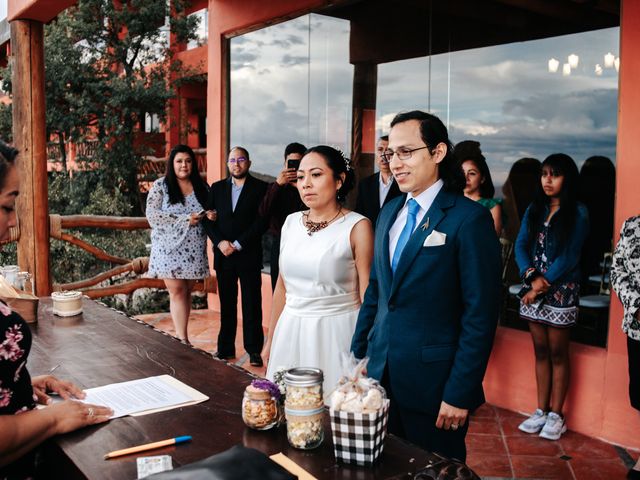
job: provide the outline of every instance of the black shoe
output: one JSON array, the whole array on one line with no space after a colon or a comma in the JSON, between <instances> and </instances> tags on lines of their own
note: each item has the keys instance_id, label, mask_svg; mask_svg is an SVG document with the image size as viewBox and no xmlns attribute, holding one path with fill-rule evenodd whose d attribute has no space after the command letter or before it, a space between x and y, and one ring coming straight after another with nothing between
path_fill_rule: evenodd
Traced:
<instances>
[{"instance_id":1,"label":"black shoe","mask_svg":"<svg viewBox=\"0 0 640 480\"><path fill-rule=\"evenodd\" d=\"M626 478L632 480L640 480L640 470L639 470L632 469L628 471L627 476Z\"/></svg>"},{"instance_id":2,"label":"black shoe","mask_svg":"<svg viewBox=\"0 0 640 480\"><path fill-rule=\"evenodd\" d=\"M231 354L233 355L224 354L220 352L216 352L215 354L214 352L214 357L219 359L222 360L227 360L234 359L235 357L235 355Z\"/></svg>"},{"instance_id":3,"label":"black shoe","mask_svg":"<svg viewBox=\"0 0 640 480\"><path fill-rule=\"evenodd\" d=\"M259 353L250 353L249 356L250 360L250 364L251 366L262 367L263 365L263 361Z\"/></svg>"}]
</instances>

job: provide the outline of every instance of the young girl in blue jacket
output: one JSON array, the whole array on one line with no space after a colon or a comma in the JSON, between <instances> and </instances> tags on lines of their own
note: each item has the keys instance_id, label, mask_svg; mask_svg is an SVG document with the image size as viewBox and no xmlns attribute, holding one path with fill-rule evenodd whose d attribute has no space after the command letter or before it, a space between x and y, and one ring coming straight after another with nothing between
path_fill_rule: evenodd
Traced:
<instances>
[{"instance_id":1,"label":"young girl in blue jacket","mask_svg":"<svg viewBox=\"0 0 640 480\"><path fill-rule=\"evenodd\" d=\"M556 441L567 429L562 410L568 387L570 371L569 356L570 327L576 323L578 312L579 288L579 266L581 249L588 232L588 210L577 199L579 173L574 161L566 154L552 154L542 164L540 181L535 198L524 214L515 247L516 259L524 285L521 293L520 316L528 322L534 345L536 364L537 397L538 407L534 413L519 426L520 430L529 433L538 433L543 438Z\"/></svg>"}]
</instances>

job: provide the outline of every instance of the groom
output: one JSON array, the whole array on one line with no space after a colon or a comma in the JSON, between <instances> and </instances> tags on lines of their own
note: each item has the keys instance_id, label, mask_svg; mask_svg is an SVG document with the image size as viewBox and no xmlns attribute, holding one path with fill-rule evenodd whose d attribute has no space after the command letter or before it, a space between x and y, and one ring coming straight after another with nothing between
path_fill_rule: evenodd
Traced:
<instances>
[{"instance_id":1,"label":"groom","mask_svg":"<svg viewBox=\"0 0 640 480\"><path fill-rule=\"evenodd\" d=\"M491 349L499 312L501 255L491 216L487 209L457 193L459 182L446 127L436 116L420 111L399 114L392 120L387 155L391 169L401 191L407 195L394 199L380 213L375 236L374 257L369 284L356 326L351 348L357 358L369 357L368 374L382 383L391 399L389 431L431 451L464 461L466 457L465 439L469 413L484 402L482 382Z\"/></svg>"}]
</instances>

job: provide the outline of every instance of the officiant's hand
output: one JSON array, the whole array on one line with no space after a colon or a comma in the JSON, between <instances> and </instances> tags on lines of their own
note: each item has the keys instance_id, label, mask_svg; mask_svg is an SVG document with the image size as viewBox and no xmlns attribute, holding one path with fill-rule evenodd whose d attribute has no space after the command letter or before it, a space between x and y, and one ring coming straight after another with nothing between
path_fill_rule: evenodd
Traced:
<instances>
[{"instance_id":1,"label":"officiant's hand","mask_svg":"<svg viewBox=\"0 0 640 480\"><path fill-rule=\"evenodd\" d=\"M51 399L47 393L47 392L51 392L55 393L65 400L74 398L81 399L85 397L85 393L76 385L68 381L61 380L51 375L44 375L32 377L32 386L37 403L45 405L50 403Z\"/></svg>"},{"instance_id":2,"label":"officiant's hand","mask_svg":"<svg viewBox=\"0 0 640 480\"><path fill-rule=\"evenodd\" d=\"M96 405L87 404L73 400L65 400L65 401L48 406L40 411L44 415L50 416L55 434L61 434L73 431L86 426L106 422L114 414L110 408Z\"/></svg>"}]
</instances>

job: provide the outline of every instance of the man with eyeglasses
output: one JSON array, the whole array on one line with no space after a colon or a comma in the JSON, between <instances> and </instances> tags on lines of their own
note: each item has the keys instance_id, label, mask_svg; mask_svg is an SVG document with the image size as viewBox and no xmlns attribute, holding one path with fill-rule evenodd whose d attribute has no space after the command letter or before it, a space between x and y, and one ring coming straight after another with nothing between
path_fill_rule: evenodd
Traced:
<instances>
[{"instance_id":1,"label":"man with eyeglasses","mask_svg":"<svg viewBox=\"0 0 640 480\"><path fill-rule=\"evenodd\" d=\"M352 342L352 350L357 358L369 357L368 375L381 381L391 401L388 427L390 431L425 448L462 461L466 459L465 438L468 426L468 414L484 402L482 382L491 350L498 317L501 291L500 250L490 213L485 208L461 195L461 177L457 172L446 127L436 116L420 111L399 114L392 120L388 149L384 154L401 191L407 194L390 202L380 213L375 235L374 256L369 285L360 312Z\"/></svg>"},{"instance_id":2,"label":"man with eyeglasses","mask_svg":"<svg viewBox=\"0 0 640 480\"><path fill-rule=\"evenodd\" d=\"M377 218L381 208L393 199L401 194L397 184L394 180L389 167L389 163L383 154L387 150L389 142L389 137L385 135L379 138L376 147L376 162L379 168L378 172L361 180L358 185L358 190L355 211L365 216L371 220L373 226L375 227Z\"/></svg>"},{"instance_id":3,"label":"man with eyeglasses","mask_svg":"<svg viewBox=\"0 0 640 480\"><path fill-rule=\"evenodd\" d=\"M266 226L264 221L258 214L258 209L267 189L267 183L248 174L251 164L248 151L240 146L231 149L227 161L230 177L211 184L208 208L217 210L217 218L215 222L205 221L205 228L214 246L214 268L216 272L221 314L221 327L218 337L218 352L214 355L223 360L235 358L235 341L237 322L238 280L242 291L243 341L252 366L262 366L263 362L260 355L264 342L262 325L261 283L262 251L261 238Z\"/></svg>"}]
</instances>

